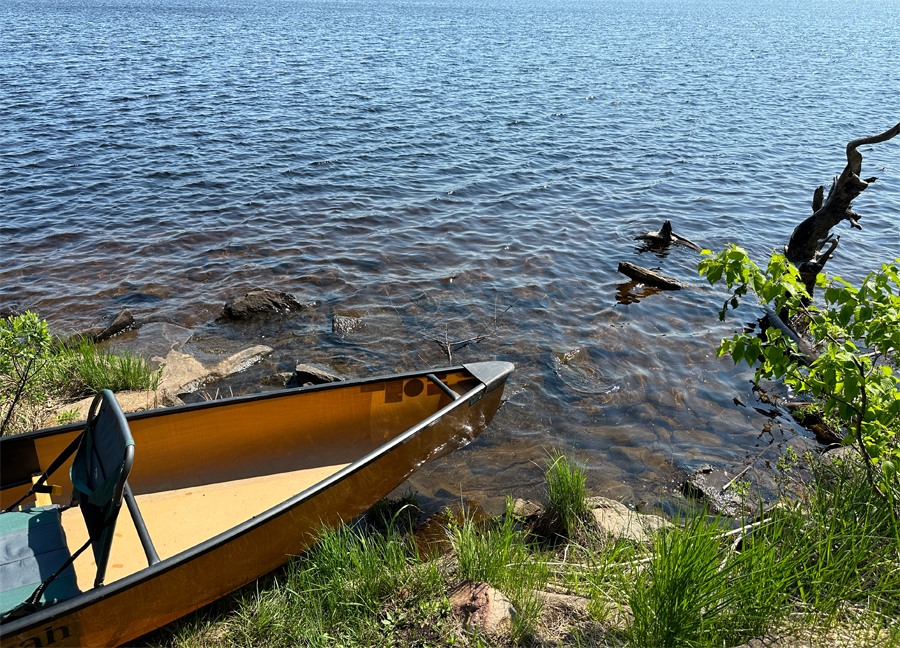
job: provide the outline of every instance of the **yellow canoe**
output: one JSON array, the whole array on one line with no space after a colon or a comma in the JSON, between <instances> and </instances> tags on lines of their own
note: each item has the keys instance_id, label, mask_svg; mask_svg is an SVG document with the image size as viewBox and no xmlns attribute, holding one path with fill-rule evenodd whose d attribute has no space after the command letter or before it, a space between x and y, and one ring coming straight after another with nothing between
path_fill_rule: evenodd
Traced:
<instances>
[{"instance_id":1,"label":"yellow canoe","mask_svg":"<svg viewBox=\"0 0 900 648\"><path fill-rule=\"evenodd\" d=\"M124 644L209 603L267 573L310 546L323 525L334 527L359 515L399 485L420 466L469 443L489 424L500 404L503 387L514 366L504 362L489 362L266 393L134 414L125 417L133 442L127 484L107 556L85 551L67 568L77 582L74 595L38 606L0 624L1 646L112 646ZM35 475L45 471L66 449L76 446L85 426L71 425L0 439L0 504L4 511L29 491ZM88 545L88 499L82 494L82 506L65 508L73 498L70 455L47 481L63 487L35 497L52 499L69 551ZM41 510L17 511L18 519ZM106 561L104 579L97 563ZM22 506L35 507L33 495Z\"/></svg>"}]
</instances>

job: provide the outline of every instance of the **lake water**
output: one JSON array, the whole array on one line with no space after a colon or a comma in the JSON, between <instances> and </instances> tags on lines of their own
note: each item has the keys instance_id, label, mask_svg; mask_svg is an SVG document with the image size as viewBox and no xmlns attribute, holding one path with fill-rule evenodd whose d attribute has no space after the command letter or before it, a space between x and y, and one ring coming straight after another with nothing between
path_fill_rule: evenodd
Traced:
<instances>
[{"instance_id":1,"label":"lake water","mask_svg":"<svg viewBox=\"0 0 900 648\"><path fill-rule=\"evenodd\" d=\"M434 338L467 339L487 329L496 335L454 353L453 362L498 358L517 363L503 409L478 442L422 471L412 482L433 505L462 496L494 504L506 493L529 494L540 478L542 459L552 447L567 451L588 469L591 490L632 503L666 501L679 474L705 461L735 471L766 448L773 465L785 443L814 448L812 436L751 391L749 370L714 356L717 342L757 317L751 305L721 324L716 312L725 295L696 276L697 254L686 248L646 251L633 238L671 219L676 232L710 249L741 242L760 263L809 212L813 189L841 171L848 140L883 131L900 118L900 1L606 1L4 0L0 5L0 131L2 138L0 297L41 312L60 331L91 324L127 305L145 327L122 343L148 342L177 326L191 330L194 347L214 354L261 342L276 347L273 355L227 389L253 389L257 379L302 359L360 375L448 364ZM855 203L864 231L839 226L842 243L828 270L855 280L900 252L900 140L863 149L863 175L880 177ZM224 302L254 287L276 287L318 304L313 310L276 321L243 326L215 322ZM686 291L661 293L631 283L616 268L626 259L690 284ZM341 337L330 330L334 314L363 316L366 327Z\"/></svg>"}]
</instances>

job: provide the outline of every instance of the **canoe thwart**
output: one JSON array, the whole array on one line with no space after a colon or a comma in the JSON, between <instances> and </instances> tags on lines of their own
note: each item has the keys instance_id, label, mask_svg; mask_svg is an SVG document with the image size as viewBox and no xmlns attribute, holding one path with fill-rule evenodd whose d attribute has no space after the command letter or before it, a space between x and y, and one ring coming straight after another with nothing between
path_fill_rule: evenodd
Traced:
<instances>
[{"instance_id":1,"label":"canoe thwart","mask_svg":"<svg viewBox=\"0 0 900 648\"><path fill-rule=\"evenodd\" d=\"M461 397L432 373L427 375L428 379L449 397L453 400L457 400Z\"/></svg>"}]
</instances>

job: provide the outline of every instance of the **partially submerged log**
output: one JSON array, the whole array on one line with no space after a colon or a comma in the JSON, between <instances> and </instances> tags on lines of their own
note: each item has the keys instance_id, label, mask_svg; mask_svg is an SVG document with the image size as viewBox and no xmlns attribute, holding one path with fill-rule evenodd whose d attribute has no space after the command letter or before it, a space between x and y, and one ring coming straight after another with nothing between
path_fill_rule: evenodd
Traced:
<instances>
[{"instance_id":1,"label":"partially submerged log","mask_svg":"<svg viewBox=\"0 0 900 648\"><path fill-rule=\"evenodd\" d=\"M828 194L824 198L824 186L817 187L812 202L813 214L800 223L794 230L784 250L786 258L797 267L808 292L812 295L817 274L822 271L838 244L839 237L832 238L830 230L844 220L848 220L852 228L862 229L859 223L861 216L852 210L851 202L877 178L860 179L862 156L857 149L863 145L880 143L891 139L900 133L900 122L890 129L877 135L855 139L848 143L846 151L848 164L840 175L834 179ZM827 244L829 249L822 252Z\"/></svg>"},{"instance_id":2,"label":"partially submerged log","mask_svg":"<svg viewBox=\"0 0 900 648\"><path fill-rule=\"evenodd\" d=\"M647 241L652 245L657 245L680 244L699 252L703 251L701 247L689 240L674 233L670 221L666 220L659 231L645 233L636 237L636 240L643 240Z\"/></svg>"},{"instance_id":3,"label":"partially submerged log","mask_svg":"<svg viewBox=\"0 0 900 648\"><path fill-rule=\"evenodd\" d=\"M618 271L624 274L634 280L665 290L679 290L683 288L682 284L674 280L668 278L658 273L644 268L631 263L622 261L618 265Z\"/></svg>"}]
</instances>

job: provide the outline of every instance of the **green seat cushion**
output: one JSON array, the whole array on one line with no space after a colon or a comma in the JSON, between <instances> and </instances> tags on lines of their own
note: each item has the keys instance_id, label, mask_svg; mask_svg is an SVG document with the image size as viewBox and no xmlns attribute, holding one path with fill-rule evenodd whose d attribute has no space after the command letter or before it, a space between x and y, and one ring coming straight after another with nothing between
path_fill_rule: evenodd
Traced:
<instances>
[{"instance_id":1,"label":"green seat cushion","mask_svg":"<svg viewBox=\"0 0 900 648\"><path fill-rule=\"evenodd\" d=\"M70 557L58 507L54 506L0 514L0 616L4 616L26 600L44 580L57 571ZM55 579L43 594L41 601L44 605L60 602L80 593L77 586L74 567L71 565Z\"/></svg>"}]
</instances>

